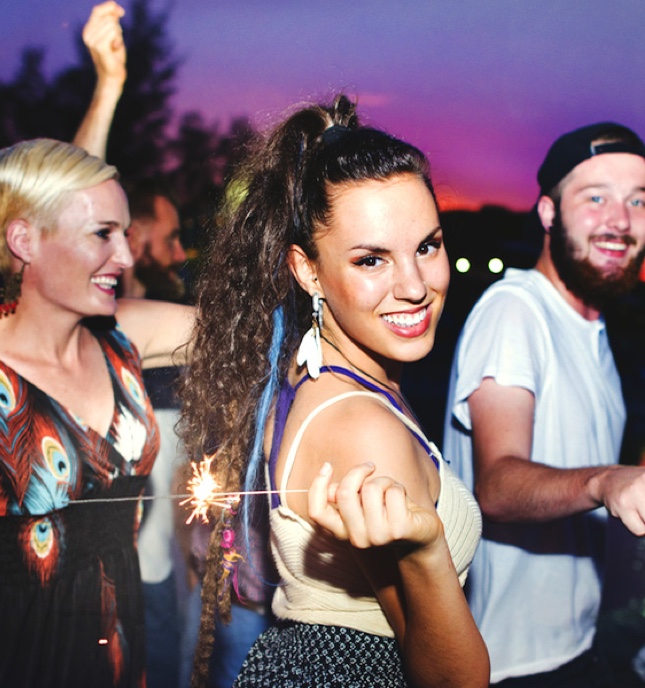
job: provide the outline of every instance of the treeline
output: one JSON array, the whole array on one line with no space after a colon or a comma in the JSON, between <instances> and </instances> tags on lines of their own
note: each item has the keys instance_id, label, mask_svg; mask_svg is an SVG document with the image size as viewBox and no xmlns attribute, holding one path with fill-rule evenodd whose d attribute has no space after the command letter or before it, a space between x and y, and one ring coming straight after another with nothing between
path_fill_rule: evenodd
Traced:
<instances>
[{"instance_id":1,"label":"treeline","mask_svg":"<svg viewBox=\"0 0 645 688\"><path fill-rule=\"evenodd\" d=\"M107 159L118 168L123 178L131 182L163 173L169 178L188 221L201 217L219 196L231 168L235 165L244 144L253 134L247 118L236 119L224 130L219 121L206 122L201 112L181 112L172 104L181 62L168 35L168 11L154 11L149 0L132 0L122 23L128 58L128 77L117 108L108 144ZM82 41L79 25L75 44L76 56L75 64L47 78L45 69L47 56L43 49L31 47L24 48L17 72L10 81L0 83L0 148L25 139L47 137L71 141L89 105L95 82L95 75L90 56Z\"/></svg>"}]
</instances>

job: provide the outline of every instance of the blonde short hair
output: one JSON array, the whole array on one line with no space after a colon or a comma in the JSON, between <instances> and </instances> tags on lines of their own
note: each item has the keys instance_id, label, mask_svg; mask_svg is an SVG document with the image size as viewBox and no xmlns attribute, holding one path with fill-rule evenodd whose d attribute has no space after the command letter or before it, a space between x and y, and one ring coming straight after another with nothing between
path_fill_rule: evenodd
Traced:
<instances>
[{"instance_id":1,"label":"blonde short hair","mask_svg":"<svg viewBox=\"0 0 645 688\"><path fill-rule=\"evenodd\" d=\"M71 144L49 139L34 139L0 150L0 270L7 270L9 262L9 255L6 246L6 233L8 225L17 218L40 224L43 231L51 231L55 228L57 217L62 205L70 193L95 186L105 181L119 178L115 167Z\"/></svg>"}]
</instances>

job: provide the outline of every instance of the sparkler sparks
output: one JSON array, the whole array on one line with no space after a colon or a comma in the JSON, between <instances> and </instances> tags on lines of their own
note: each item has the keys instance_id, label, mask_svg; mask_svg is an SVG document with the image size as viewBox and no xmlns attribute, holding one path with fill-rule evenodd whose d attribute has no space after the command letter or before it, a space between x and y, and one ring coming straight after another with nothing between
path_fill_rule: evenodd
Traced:
<instances>
[{"instance_id":1,"label":"sparkler sparks","mask_svg":"<svg viewBox=\"0 0 645 688\"><path fill-rule=\"evenodd\" d=\"M185 523L189 524L196 518L201 518L202 522L209 523L209 511L212 506L217 506L229 510L235 510L242 496L251 495L267 495L281 493L276 490L263 490L228 492L218 492L220 487L211 473L210 468L215 455L204 458L199 464L193 463L192 467L193 475L186 485L190 494L178 503L182 506L189 503L193 510ZM285 493L306 493L307 489L287 489ZM113 498L109 501L119 501Z\"/></svg>"},{"instance_id":2,"label":"sparkler sparks","mask_svg":"<svg viewBox=\"0 0 645 688\"><path fill-rule=\"evenodd\" d=\"M186 522L188 525L196 518L200 518L205 523L209 523L209 511L212 506L219 506L226 509L231 509L240 501L239 493L224 493L218 492L220 486L215 480L210 470L214 455L205 458L198 464L192 463L193 475L187 485L190 496L180 502L180 506L189 503L193 509Z\"/></svg>"}]
</instances>

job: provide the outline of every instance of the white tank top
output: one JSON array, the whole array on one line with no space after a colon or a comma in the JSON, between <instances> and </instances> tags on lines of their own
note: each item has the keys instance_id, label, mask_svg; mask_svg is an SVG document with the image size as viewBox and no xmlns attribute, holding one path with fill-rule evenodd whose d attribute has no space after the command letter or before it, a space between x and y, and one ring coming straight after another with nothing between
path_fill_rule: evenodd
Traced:
<instances>
[{"instance_id":1,"label":"white tank top","mask_svg":"<svg viewBox=\"0 0 645 688\"><path fill-rule=\"evenodd\" d=\"M393 632L373 592L350 551L351 545L319 532L287 506L287 484L302 437L312 420L328 407L350 397L363 396L379 400L409 428L425 440L423 433L414 423L383 397L375 393L356 391L333 397L317 407L309 414L298 431L288 453L280 486L280 505L270 511L272 553L282 581L273 598L272 609L277 618L315 624L343 626L378 635L393 637ZM440 492L436 510L443 523L445 536L462 586L481 535L481 515L474 497L448 467L433 443L426 441L439 462ZM267 484L270 484L267 465Z\"/></svg>"}]
</instances>

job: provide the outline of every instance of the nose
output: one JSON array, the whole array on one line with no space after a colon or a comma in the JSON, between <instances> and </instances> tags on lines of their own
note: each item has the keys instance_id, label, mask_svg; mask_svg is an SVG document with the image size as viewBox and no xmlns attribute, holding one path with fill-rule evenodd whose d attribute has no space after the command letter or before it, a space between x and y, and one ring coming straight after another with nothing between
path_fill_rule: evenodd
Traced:
<instances>
[{"instance_id":1,"label":"nose","mask_svg":"<svg viewBox=\"0 0 645 688\"><path fill-rule=\"evenodd\" d=\"M115 240L113 258L114 262L120 267L124 269L132 267L134 263L134 261L127 238L123 235L115 234Z\"/></svg>"},{"instance_id":2,"label":"nose","mask_svg":"<svg viewBox=\"0 0 645 688\"><path fill-rule=\"evenodd\" d=\"M625 203L616 201L610 204L608 211L608 221L607 223L609 227L621 232L627 231L630 226L630 217L629 210Z\"/></svg>"},{"instance_id":3,"label":"nose","mask_svg":"<svg viewBox=\"0 0 645 688\"><path fill-rule=\"evenodd\" d=\"M179 240L176 240L173 245L173 263L177 264L185 262L187 257L184 248Z\"/></svg>"},{"instance_id":4,"label":"nose","mask_svg":"<svg viewBox=\"0 0 645 688\"><path fill-rule=\"evenodd\" d=\"M420 303L426 298L428 291L428 287L424 280L416 260L414 260L398 267L396 274L396 279L393 292L395 298L413 303Z\"/></svg>"}]
</instances>

